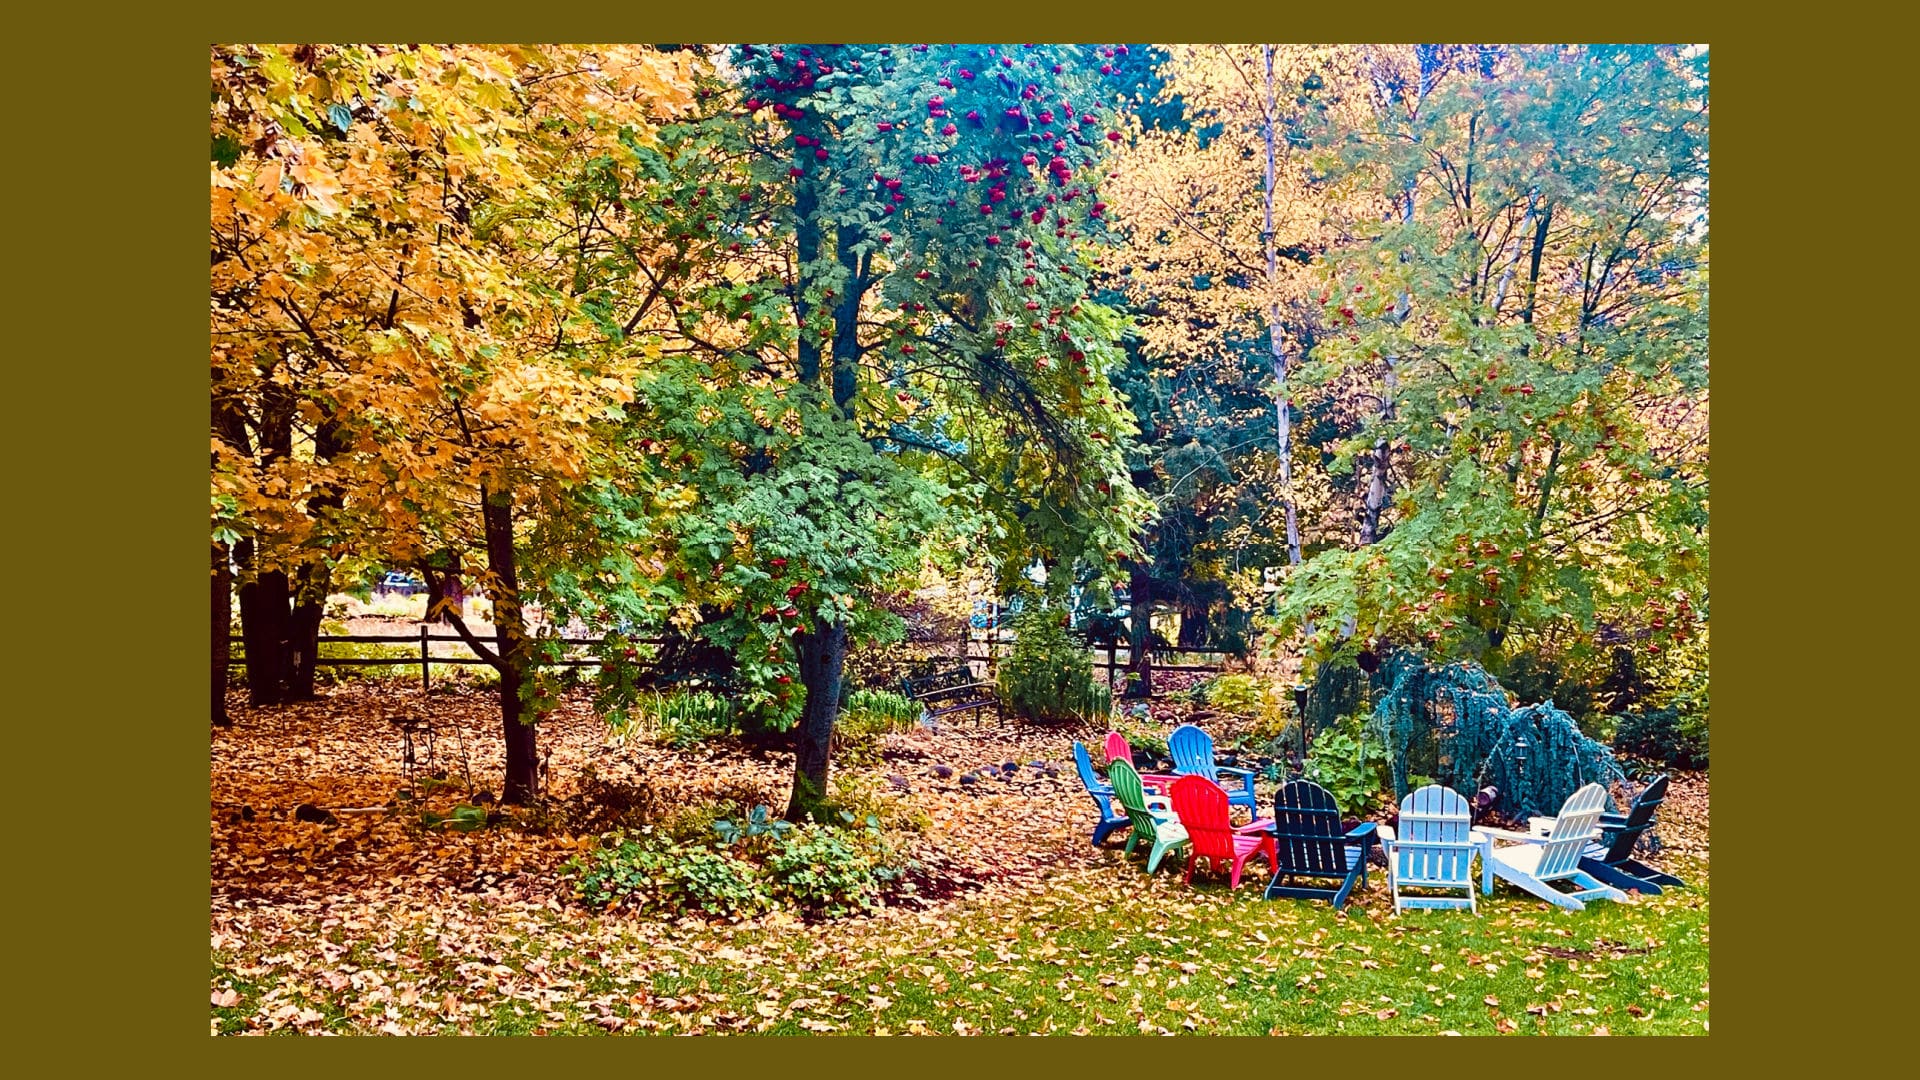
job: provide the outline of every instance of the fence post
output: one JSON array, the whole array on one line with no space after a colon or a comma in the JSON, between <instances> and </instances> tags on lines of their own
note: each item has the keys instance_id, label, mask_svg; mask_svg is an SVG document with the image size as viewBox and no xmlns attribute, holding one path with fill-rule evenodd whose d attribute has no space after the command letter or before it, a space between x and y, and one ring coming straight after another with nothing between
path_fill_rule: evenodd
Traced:
<instances>
[{"instance_id":1,"label":"fence post","mask_svg":"<svg viewBox=\"0 0 1920 1080\"><path fill-rule=\"evenodd\" d=\"M429 637L429 624L424 622L419 626L420 642L420 659L422 686L423 694L430 691L430 660Z\"/></svg>"}]
</instances>

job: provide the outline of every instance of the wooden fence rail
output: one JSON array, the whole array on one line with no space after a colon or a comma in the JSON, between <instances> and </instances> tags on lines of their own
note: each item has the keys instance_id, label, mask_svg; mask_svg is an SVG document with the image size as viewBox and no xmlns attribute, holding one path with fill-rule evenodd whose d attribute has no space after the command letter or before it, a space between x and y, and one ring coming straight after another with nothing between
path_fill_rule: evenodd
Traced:
<instances>
[{"instance_id":1,"label":"wooden fence rail","mask_svg":"<svg viewBox=\"0 0 1920 1080\"><path fill-rule=\"evenodd\" d=\"M316 656L314 666L374 666L417 665L420 669L423 690L430 688L431 667L435 665L491 665L488 661L473 653L470 645L458 634L431 632L428 626L422 624L417 635L377 635L357 634L319 635L316 640L319 645L336 644L368 644L418 647L418 655L379 657L340 657ZM552 661L536 661L534 666L592 666L603 662L596 658L565 657ZM443 656L432 654L431 643L457 643L468 650L469 656ZM561 637L552 639L569 648L603 645L603 639ZM630 639L629 644L635 646L664 645L663 639ZM228 667L244 667L246 662L243 655L229 655ZM230 635L230 642L244 646L243 635Z\"/></svg>"},{"instance_id":2,"label":"wooden fence rail","mask_svg":"<svg viewBox=\"0 0 1920 1080\"><path fill-rule=\"evenodd\" d=\"M490 662L473 653L470 645L458 634L433 632L424 624L415 635L319 634L317 644L367 644L418 647L417 655L378 657L315 657L315 666L374 666L419 665L423 689L429 689L432 665L486 665ZM1012 638L968 639L964 660L985 663L991 669L1002 657L1002 649L1012 645ZM1115 670L1125 670L1132 661L1117 659L1117 649L1094 645L1094 668L1105 671L1110 681ZM1155 671L1217 673L1224 669L1223 664L1153 664ZM1174 648L1155 652L1170 655L1227 656L1228 650L1209 648ZM602 662L598 658L564 657L557 660L536 662L536 666L592 666ZM433 655L432 643L457 643L468 650L469 656ZM569 648L599 646L603 639L562 637L551 639ZM664 645L664 639L630 639L632 646ZM229 667L244 667L244 656L229 655ZM243 635L231 635L231 641L244 646ZM984 655L973 650L982 644L987 648Z\"/></svg>"}]
</instances>

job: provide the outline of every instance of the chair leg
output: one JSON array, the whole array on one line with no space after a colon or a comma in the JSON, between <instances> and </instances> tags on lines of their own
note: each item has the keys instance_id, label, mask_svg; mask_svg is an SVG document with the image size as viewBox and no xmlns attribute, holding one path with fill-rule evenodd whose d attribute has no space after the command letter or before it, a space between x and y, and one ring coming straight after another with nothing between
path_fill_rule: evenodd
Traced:
<instances>
[{"instance_id":1,"label":"chair leg","mask_svg":"<svg viewBox=\"0 0 1920 1080\"><path fill-rule=\"evenodd\" d=\"M1356 876L1350 873L1345 879L1333 899L1333 907L1336 912L1343 909L1356 881Z\"/></svg>"},{"instance_id":2,"label":"chair leg","mask_svg":"<svg viewBox=\"0 0 1920 1080\"><path fill-rule=\"evenodd\" d=\"M1593 860L1581 860L1581 868L1596 878L1610 885L1623 890L1633 890L1652 895L1659 895L1662 891L1661 887L1654 882L1636 877L1617 867Z\"/></svg>"},{"instance_id":3,"label":"chair leg","mask_svg":"<svg viewBox=\"0 0 1920 1080\"><path fill-rule=\"evenodd\" d=\"M1605 899L1621 902L1630 902L1630 897L1623 891L1599 880L1592 875L1582 871L1577 871L1568 879L1578 885L1585 891L1599 891Z\"/></svg>"},{"instance_id":4,"label":"chair leg","mask_svg":"<svg viewBox=\"0 0 1920 1080\"><path fill-rule=\"evenodd\" d=\"M1515 872L1500 872L1499 876L1522 890L1563 908L1575 911L1584 910L1584 903L1578 899L1560 892L1531 876Z\"/></svg>"},{"instance_id":5,"label":"chair leg","mask_svg":"<svg viewBox=\"0 0 1920 1080\"><path fill-rule=\"evenodd\" d=\"M1674 887L1685 887L1685 882L1674 876L1659 871L1643 863L1630 859L1619 865L1629 873L1644 880L1651 881L1658 885Z\"/></svg>"}]
</instances>

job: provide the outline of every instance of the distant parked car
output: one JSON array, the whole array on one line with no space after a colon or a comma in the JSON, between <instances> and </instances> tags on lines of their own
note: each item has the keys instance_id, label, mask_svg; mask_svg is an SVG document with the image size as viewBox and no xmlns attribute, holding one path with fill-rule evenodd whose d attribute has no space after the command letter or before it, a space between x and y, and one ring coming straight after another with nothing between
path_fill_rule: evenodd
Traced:
<instances>
[{"instance_id":1,"label":"distant parked car","mask_svg":"<svg viewBox=\"0 0 1920 1080\"><path fill-rule=\"evenodd\" d=\"M374 589L377 594L393 594L409 596L426 591L426 583L416 575L404 572L388 572Z\"/></svg>"}]
</instances>

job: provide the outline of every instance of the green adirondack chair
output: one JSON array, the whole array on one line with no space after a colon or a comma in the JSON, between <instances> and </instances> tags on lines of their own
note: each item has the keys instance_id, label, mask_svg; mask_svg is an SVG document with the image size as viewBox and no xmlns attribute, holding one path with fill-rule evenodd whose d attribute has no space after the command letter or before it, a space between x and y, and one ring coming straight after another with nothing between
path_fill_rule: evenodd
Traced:
<instances>
[{"instance_id":1,"label":"green adirondack chair","mask_svg":"<svg viewBox=\"0 0 1920 1080\"><path fill-rule=\"evenodd\" d=\"M1117 759L1109 764L1108 778L1117 801L1121 804L1134 828L1125 849L1130 855L1138 843L1145 840L1150 846L1147 869L1149 873L1155 872L1165 855L1188 846L1189 840L1185 829L1175 816L1167 796L1146 795L1140 776L1129 762Z\"/></svg>"}]
</instances>

